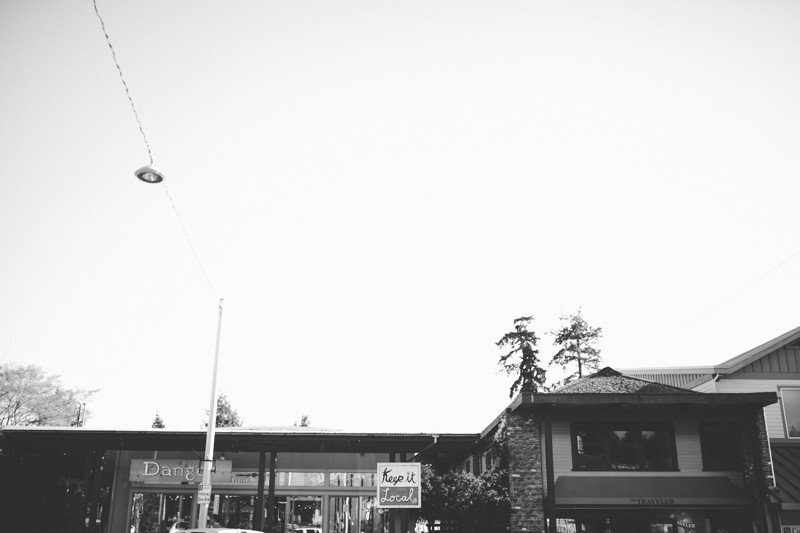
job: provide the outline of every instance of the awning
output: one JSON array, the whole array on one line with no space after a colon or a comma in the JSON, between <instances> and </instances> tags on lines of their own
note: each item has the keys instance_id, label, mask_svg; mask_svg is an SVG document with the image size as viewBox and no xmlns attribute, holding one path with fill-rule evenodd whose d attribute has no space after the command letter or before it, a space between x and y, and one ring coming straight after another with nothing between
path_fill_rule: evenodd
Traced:
<instances>
[{"instance_id":1,"label":"awning","mask_svg":"<svg viewBox=\"0 0 800 533\"><path fill-rule=\"evenodd\" d=\"M635 476L618 475L610 476L577 476L561 475L555 484L556 506L589 507L666 507L733 506L752 505L754 500L732 484L728 478L723 476Z\"/></svg>"}]
</instances>

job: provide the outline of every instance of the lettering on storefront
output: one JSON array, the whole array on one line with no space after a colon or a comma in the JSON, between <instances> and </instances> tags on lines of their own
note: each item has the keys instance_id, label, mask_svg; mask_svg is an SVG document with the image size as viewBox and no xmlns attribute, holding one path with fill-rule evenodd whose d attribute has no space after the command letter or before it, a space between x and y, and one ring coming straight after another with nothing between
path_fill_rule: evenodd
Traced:
<instances>
[{"instance_id":1,"label":"lettering on storefront","mask_svg":"<svg viewBox=\"0 0 800 533\"><path fill-rule=\"evenodd\" d=\"M377 506L385 508L421 508L421 476L420 463L377 463Z\"/></svg>"},{"instance_id":2,"label":"lettering on storefront","mask_svg":"<svg viewBox=\"0 0 800 533\"><path fill-rule=\"evenodd\" d=\"M129 481L156 484L170 483L197 484L202 480L203 473L202 462L198 460L152 459L131 459ZM231 461L219 460L214 462L215 468L210 475L213 483L231 483Z\"/></svg>"},{"instance_id":3,"label":"lettering on storefront","mask_svg":"<svg viewBox=\"0 0 800 533\"><path fill-rule=\"evenodd\" d=\"M675 499L671 498L630 498L630 502L635 505L675 505Z\"/></svg>"}]
</instances>

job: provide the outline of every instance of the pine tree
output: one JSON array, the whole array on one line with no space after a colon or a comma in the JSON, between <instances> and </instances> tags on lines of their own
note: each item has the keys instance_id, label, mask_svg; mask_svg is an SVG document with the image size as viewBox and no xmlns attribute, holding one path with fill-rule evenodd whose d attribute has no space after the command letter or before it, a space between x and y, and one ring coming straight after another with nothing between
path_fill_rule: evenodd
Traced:
<instances>
[{"instance_id":1,"label":"pine tree","mask_svg":"<svg viewBox=\"0 0 800 533\"><path fill-rule=\"evenodd\" d=\"M239 416L237 411L232 407L226 395L224 393L217 396L217 409L215 423L215 427L238 427L242 426L243 422ZM204 427L208 426L208 422L204 422Z\"/></svg>"},{"instance_id":2,"label":"pine tree","mask_svg":"<svg viewBox=\"0 0 800 533\"><path fill-rule=\"evenodd\" d=\"M575 315L563 315L560 319L567 322L565 326L552 332L555 336L554 344L561 347L550 361L549 365L558 365L564 370L574 364L576 369L564 378L563 385L597 371L600 364L600 350L594 346L602 337L602 328L598 327L594 328L590 326L582 315L580 307Z\"/></svg>"},{"instance_id":3,"label":"pine tree","mask_svg":"<svg viewBox=\"0 0 800 533\"><path fill-rule=\"evenodd\" d=\"M534 320L534 316L523 316L514 320L514 331L505 334L496 344L501 349L510 349L507 353L500 357L498 364L503 367L507 374L517 376L511 387L509 396L513 397L518 389L525 392L536 392L544 386L546 372L539 364L537 344L539 339L534 332L528 329Z\"/></svg>"},{"instance_id":4,"label":"pine tree","mask_svg":"<svg viewBox=\"0 0 800 533\"><path fill-rule=\"evenodd\" d=\"M153 428L157 428L162 429L166 427L164 422L157 410L157 412L151 426Z\"/></svg>"}]
</instances>

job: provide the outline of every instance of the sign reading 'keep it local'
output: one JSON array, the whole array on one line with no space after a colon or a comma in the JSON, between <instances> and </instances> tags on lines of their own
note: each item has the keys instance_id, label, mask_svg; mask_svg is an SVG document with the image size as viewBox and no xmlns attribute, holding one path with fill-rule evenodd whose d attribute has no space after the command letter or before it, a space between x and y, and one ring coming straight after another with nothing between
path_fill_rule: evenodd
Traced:
<instances>
[{"instance_id":1,"label":"sign reading 'keep it local'","mask_svg":"<svg viewBox=\"0 0 800 533\"><path fill-rule=\"evenodd\" d=\"M421 508L421 474L420 463L377 463L377 506L383 508Z\"/></svg>"}]
</instances>

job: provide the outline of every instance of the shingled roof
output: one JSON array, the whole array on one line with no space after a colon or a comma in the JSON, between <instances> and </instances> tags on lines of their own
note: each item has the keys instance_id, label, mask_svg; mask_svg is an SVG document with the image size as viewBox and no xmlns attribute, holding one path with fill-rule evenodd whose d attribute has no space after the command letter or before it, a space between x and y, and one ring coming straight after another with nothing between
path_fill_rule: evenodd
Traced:
<instances>
[{"instance_id":1,"label":"shingled roof","mask_svg":"<svg viewBox=\"0 0 800 533\"><path fill-rule=\"evenodd\" d=\"M593 374L568 384L552 392L552 394L570 394L599 393L618 394L622 393L651 394L685 394L689 393L702 394L695 391L622 375L611 367L606 367Z\"/></svg>"}]
</instances>

